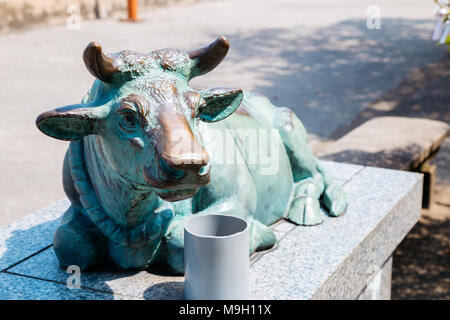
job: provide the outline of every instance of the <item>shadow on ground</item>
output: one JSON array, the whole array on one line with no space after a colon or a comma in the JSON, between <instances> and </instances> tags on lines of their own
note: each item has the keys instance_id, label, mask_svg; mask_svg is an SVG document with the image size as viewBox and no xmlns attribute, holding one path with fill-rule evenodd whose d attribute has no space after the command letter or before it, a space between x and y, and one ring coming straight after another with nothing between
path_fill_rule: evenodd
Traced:
<instances>
[{"instance_id":1,"label":"shadow on ground","mask_svg":"<svg viewBox=\"0 0 450 320\"><path fill-rule=\"evenodd\" d=\"M325 160L370 166L401 170L405 170L407 169L406 165L420 152L422 152L423 147L413 144L404 148L387 149L376 152L367 152L362 150L358 150L356 145L354 149L350 149L326 155L320 157L321 160Z\"/></svg>"},{"instance_id":2,"label":"shadow on ground","mask_svg":"<svg viewBox=\"0 0 450 320\"><path fill-rule=\"evenodd\" d=\"M236 69L234 75L237 84L246 82L247 76L253 81L252 89L267 95L274 104L291 108L301 119L309 133L325 140L341 126L351 121L362 110L368 107L370 103L394 88L416 67L421 67L430 62L438 60L445 56L445 51L430 40L430 33L433 28L433 20L383 19L383 26L381 30L371 30L367 29L365 20L347 20L322 29L309 29L303 25L288 29L265 29L228 35L232 48L223 68Z\"/></svg>"},{"instance_id":3,"label":"shadow on ground","mask_svg":"<svg viewBox=\"0 0 450 320\"><path fill-rule=\"evenodd\" d=\"M382 116L392 116L417 117L438 120L450 124L450 93L448 87L448 83L450 83L450 54L439 61L431 63L424 67L414 69L400 85L375 101L367 108L356 115L353 121L341 127L333 133L330 138L334 140L338 139L354 128L360 125L370 119Z\"/></svg>"},{"instance_id":4,"label":"shadow on ground","mask_svg":"<svg viewBox=\"0 0 450 320\"><path fill-rule=\"evenodd\" d=\"M403 241L394 253L392 281L392 299L450 299L450 138L447 138L436 157L431 162L437 169L435 193L435 204L428 210L424 210L422 218ZM374 117L388 116L416 117L439 120L450 124L450 92L447 87L450 82L450 55L440 61L431 63L424 67L414 69L400 85L375 101L367 108L359 113L354 120L335 131L331 138L338 139L354 128ZM347 159L349 155L354 157L356 161L361 158L361 154L353 154L349 150L350 154L344 155ZM390 160L391 155L379 154L382 161ZM322 147L327 148L325 143Z\"/></svg>"},{"instance_id":5,"label":"shadow on ground","mask_svg":"<svg viewBox=\"0 0 450 320\"><path fill-rule=\"evenodd\" d=\"M65 267L61 267L51 245L53 236L61 218L37 224L37 225L3 234L6 238L4 244L4 251L0 251L0 271L16 277L32 279L32 288L16 287L25 299L111 299L115 298L114 294L123 295L134 298L154 299L184 299L184 282L178 277L166 272L158 266L149 268L145 270L124 270L110 264L101 266L88 271L82 271L80 275L80 282L82 290L72 290L67 287L67 282L74 273L68 273ZM17 292L5 291L9 288L13 287L16 283L6 283L2 285L0 281L0 298L7 299L13 299L18 296ZM150 277L164 277L163 281L152 285L150 278ZM45 291L49 282L55 284L50 293ZM110 293L105 295L95 296L95 292Z\"/></svg>"},{"instance_id":6,"label":"shadow on ground","mask_svg":"<svg viewBox=\"0 0 450 320\"><path fill-rule=\"evenodd\" d=\"M394 253L393 263L392 288L392 299L450 299L450 219L440 220L432 218L428 216L423 216Z\"/></svg>"}]
</instances>

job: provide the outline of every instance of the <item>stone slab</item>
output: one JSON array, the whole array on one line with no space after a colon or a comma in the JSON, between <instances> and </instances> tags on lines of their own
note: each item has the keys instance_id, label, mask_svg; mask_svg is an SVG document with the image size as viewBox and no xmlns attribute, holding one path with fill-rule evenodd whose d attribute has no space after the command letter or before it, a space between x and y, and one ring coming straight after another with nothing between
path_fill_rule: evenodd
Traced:
<instances>
[{"instance_id":1,"label":"stone slab","mask_svg":"<svg viewBox=\"0 0 450 320\"><path fill-rule=\"evenodd\" d=\"M363 290L363 285L368 283L369 271L375 267L380 268L419 219L421 214L421 201L423 180L421 175L414 173L368 167L359 174L357 179L350 181L345 188L349 197L359 196L360 200L354 203L352 212L359 212L359 217L356 221L356 228L350 232L351 236L343 237L346 241L356 239L355 234L365 229L365 236L333 273L332 277L328 278L314 295L314 298L323 299L334 299L338 297L353 299Z\"/></svg>"},{"instance_id":2,"label":"stone slab","mask_svg":"<svg viewBox=\"0 0 450 320\"><path fill-rule=\"evenodd\" d=\"M81 272L80 282L82 287L89 288L102 291L110 294L117 293L138 298L159 299L184 299L184 281L183 277L161 275L144 271L129 271L111 270L104 272ZM52 248L48 249L27 260L13 268L9 271L19 274L36 277L42 279L50 280L65 284L70 275L64 269L59 266L57 259Z\"/></svg>"},{"instance_id":3,"label":"stone slab","mask_svg":"<svg viewBox=\"0 0 450 320\"><path fill-rule=\"evenodd\" d=\"M156 271L125 271L117 269L104 272L82 272L80 277L81 285L86 288L97 290L112 294L119 292L124 295L147 299L184 299L184 277L160 274ZM52 247L50 247L12 268L8 270L15 274L28 276L57 282L62 284L66 283L71 274L65 269L60 266ZM290 229L284 227L285 231L274 230L277 240L281 241L287 234ZM283 219L280 224L284 226L288 225L296 227L291 223ZM252 257L252 262L256 262L259 258L259 254Z\"/></svg>"},{"instance_id":4,"label":"stone slab","mask_svg":"<svg viewBox=\"0 0 450 320\"><path fill-rule=\"evenodd\" d=\"M392 269L392 256L390 256L387 261L383 264L381 268L374 266L368 270L368 274L371 276L366 286L356 299L361 300L391 300Z\"/></svg>"},{"instance_id":5,"label":"stone slab","mask_svg":"<svg viewBox=\"0 0 450 320\"><path fill-rule=\"evenodd\" d=\"M443 122L429 119L401 117L377 117L365 122L336 141L327 145L327 147L317 153L318 156L324 159L342 162L346 162L364 165L403 170L410 170L414 169L434 152L444 141L449 131L449 125Z\"/></svg>"},{"instance_id":6,"label":"stone slab","mask_svg":"<svg viewBox=\"0 0 450 320\"><path fill-rule=\"evenodd\" d=\"M346 163L342 163L331 161L321 160L322 165L330 172L332 173L333 178L339 182L343 183L348 181L356 174L364 168L362 165Z\"/></svg>"},{"instance_id":7,"label":"stone slab","mask_svg":"<svg viewBox=\"0 0 450 320\"><path fill-rule=\"evenodd\" d=\"M273 225L273 228L274 230L286 233L290 232L293 228L297 227L296 226L295 224L286 220L282 220Z\"/></svg>"},{"instance_id":8,"label":"stone slab","mask_svg":"<svg viewBox=\"0 0 450 320\"><path fill-rule=\"evenodd\" d=\"M99 300L122 299L127 299L127 297L123 297L119 295L114 295L88 290L74 288L70 289L65 285L53 282L40 280L16 275L4 272L0 274L0 299L3 300Z\"/></svg>"},{"instance_id":9,"label":"stone slab","mask_svg":"<svg viewBox=\"0 0 450 320\"><path fill-rule=\"evenodd\" d=\"M392 253L395 248L420 217L422 175L413 173L366 167L343 186L349 197L347 212L340 218L326 218L323 224L313 227L295 227L279 244L279 248L263 256L251 268L252 295L256 298L265 299L355 299L367 284L369 277L367 271L370 266L380 267Z\"/></svg>"},{"instance_id":10,"label":"stone slab","mask_svg":"<svg viewBox=\"0 0 450 320\"><path fill-rule=\"evenodd\" d=\"M372 277L366 271L372 266L380 268L391 255L395 248L418 219L420 210L422 176L414 173L375 168L327 163L333 175L337 172L349 180L341 182L348 194L349 202L347 212L342 217L336 218L325 217L323 224L313 227L300 227L283 220L272 227L279 241L275 248L253 257L250 268L252 297L260 299L291 299L358 298ZM137 299L182 299L184 295L183 288L183 277L166 275L154 270L125 272L116 270L106 270L102 272L82 272L81 277L81 286L88 290ZM48 247L7 270L17 277L26 276L50 281L64 285L69 275L64 269L60 268L52 248Z\"/></svg>"},{"instance_id":11,"label":"stone slab","mask_svg":"<svg viewBox=\"0 0 450 320\"><path fill-rule=\"evenodd\" d=\"M23 259L52 244L54 233L59 223L59 218L69 205L69 201L65 199L52 204L29 215L7 226L0 228L0 271L4 270Z\"/></svg>"}]
</instances>

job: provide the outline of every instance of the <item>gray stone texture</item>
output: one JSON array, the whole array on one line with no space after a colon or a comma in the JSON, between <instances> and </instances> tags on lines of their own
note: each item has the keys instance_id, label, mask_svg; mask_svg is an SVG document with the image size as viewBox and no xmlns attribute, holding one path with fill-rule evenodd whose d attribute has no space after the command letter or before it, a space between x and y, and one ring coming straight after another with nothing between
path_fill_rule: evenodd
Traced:
<instances>
[{"instance_id":1,"label":"gray stone texture","mask_svg":"<svg viewBox=\"0 0 450 320\"><path fill-rule=\"evenodd\" d=\"M392 265L392 255L381 267L373 266L367 270L368 274L370 277L366 286L356 299L361 300L390 300L391 296Z\"/></svg>"},{"instance_id":2,"label":"gray stone texture","mask_svg":"<svg viewBox=\"0 0 450 320\"><path fill-rule=\"evenodd\" d=\"M328 144L324 150L317 153L318 156L324 159L335 161L402 170L410 170L415 169L436 150L440 147L446 137L450 127L446 123L439 121L427 119L402 117L378 117L370 120L362 124L335 142Z\"/></svg>"},{"instance_id":3,"label":"gray stone texture","mask_svg":"<svg viewBox=\"0 0 450 320\"><path fill-rule=\"evenodd\" d=\"M126 297L122 297L119 295L112 295L100 292L75 288L69 289L66 285L48 281L43 281L8 273L0 273L0 296L1 300L99 300L122 299L126 299Z\"/></svg>"},{"instance_id":4,"label":"gray stone texture","mask_svg":"<svg viewBox=\"0 0 450 320\"><path fill-rule=\"evenodd\" d=\"M7 226L0 228L0 271L5 269L52 244L54 233L59 224L60 216L69 206L69 201L65 199L57 202L33 213Z\"/></svg>"},{"instance_id":5,"label":"gray stone texture","mask_svg":"<svg viewBox=\"0 0 450 320\"><path fill-rule=\"evenodd\" d=\"M264 299L344 299L367 298L363 293L373 277L374 270L389 268L391 254L420 216L422 176L414 173L392 170L324 162L334 175L349 177L343 184L348 196L349 202L346 214L337 218L326 217L322 225L311 227L300 227L283 220L273 226L278 242L275 248L258 254L252 257L250 271L251 294L253 298ZM70 274L60 267L51 247L51 241L58 219L67 206L67 202L62 201L29 216L13 225L0 230L0 236L7 245L0 262L6 254L8 270L0 274L4 280L0 286L0 299L92 299L184 299L183 277L167 275L162 270L149 270L141 271L99 270L81 273L81 291L75 294L73 290L64 289ZM380 298L388 298L387 270L382 276ZM36 296L30 291L20 289L26 286L25 282L36 288ZM8 237L14 238L17 231L22 236L11 242ZM16 256L7 252L17 252Z\"/></svg>"},{"instance_id":6,"label":"gray stone texture","mask_svg":"<svg viewBox=\"0 0 450 320\"><path fill-rule=\"evenodd\" d=\"M155 272L153 273L146 271L123 271L116 269L101 271L91 271L81 272L81 287L102 291L110 294L117 293L138 298L155 299L184 299L184 281L183 277L161 275ZM65 284L70 275L60 266L52 248L50 248L33 257L9 270L17 274L24 275L57 282Z\"/></svg>"}]
</instances>

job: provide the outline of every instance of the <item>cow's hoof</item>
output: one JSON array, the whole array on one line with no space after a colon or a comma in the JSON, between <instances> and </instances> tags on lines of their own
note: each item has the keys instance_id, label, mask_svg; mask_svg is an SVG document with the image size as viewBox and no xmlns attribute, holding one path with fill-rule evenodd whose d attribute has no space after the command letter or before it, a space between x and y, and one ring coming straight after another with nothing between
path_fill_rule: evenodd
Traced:
<instances>
[{"instance_id":1,"label":"cow's hoof","mask_svg":"<svg viewBox=\"0 0 450 320\"><path fill-rule=\"evenodd\" d=\"M325 206L328 210L330 215L335 217L340 215L344 213L346 209L347 205L347 199L346 194L342 188L338 184L333 184L325 189L323 196L323 202Z\"/></svg>"},{"instance_id":2,"label":"cow's hoof","mask_svg":"<svg viewBox=\"0 0 450 320\"><path fill-rule=\"evenodd\" d=\"M304 197L299 197L293 200L290 207L287 217L287 219L296 224L301 225L310 226L319 224L323 222L323 218L320 211L320 204L319 200L311 197L303 196Z\"/></svg>"},{"instance_id":3,"label":"cow's hoof","mask_svg":"<svg viewBox=\"0 0 450 320\"><path fill-rule=\"evenodd\" d=\"M249 235L250 233L250 243L249 251L250 255L256 251L260 251L265 250L272 248L276 244L277 240L275 235L271 229L265 225L258 221L250 217L248 221L250 225Z\"/></svg>"}]
</instances>

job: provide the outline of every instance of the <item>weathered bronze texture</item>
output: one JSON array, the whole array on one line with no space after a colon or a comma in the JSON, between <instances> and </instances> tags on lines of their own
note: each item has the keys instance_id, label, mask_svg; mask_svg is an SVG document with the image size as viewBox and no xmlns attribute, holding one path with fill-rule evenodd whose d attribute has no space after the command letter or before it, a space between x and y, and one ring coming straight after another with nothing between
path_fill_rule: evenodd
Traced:
<instances>
[{"instance_id":1,"label":"weathered bronze texture","mask_svg":"<svg viewBox=\"0 0 450 320\"><path fill-rule=\"evenodd\" d=\"M314 225L322 222L319 199L333 217L340 215L346 208L346 195L314 156L308 144L307 133L299 119L289 109L275 107L263 96L231 88L212 88L196 90L189 86L189 80L212 70L224 59L230 45L223 36L207 47L187 53L177 49L163 49L144 54L126 51L111 55L104 54L100 45L94 42L90 43L83 54L83 58L90 73L97 78L82 103L55 109L41 114L36 121L37 127L44 133L54 138L71 141L63 165L63 186L71 204L55 234L53 249L62 265L77 265L84 269L111 262L124 268L143 268L156 262L165 264L171 271L183 273L183 227L186 218L193 214L219 213L240 216L248 221L250 237L249 253L272 247L277 240L268 225L285 218L301 225Z\"/></svg>"}]
</instances>

